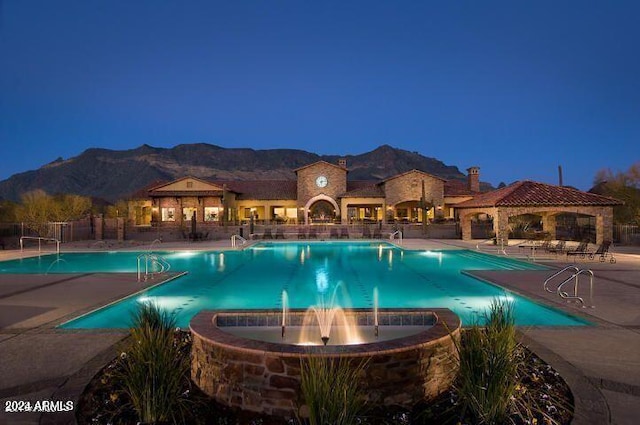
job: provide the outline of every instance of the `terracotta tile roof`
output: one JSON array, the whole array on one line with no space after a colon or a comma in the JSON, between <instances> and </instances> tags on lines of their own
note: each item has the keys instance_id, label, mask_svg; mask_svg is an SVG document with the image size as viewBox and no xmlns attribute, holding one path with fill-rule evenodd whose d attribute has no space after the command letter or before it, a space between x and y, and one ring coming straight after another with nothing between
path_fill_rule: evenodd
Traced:
<instances>
[{"instance_id":1,"label":"terracotta tile roof","mask_svg":"<svg viewBox=\"0 0 640 425\"><path fill-rule=\"evenodd\" d=\"M385 196L384 192L382 188L378 182L372 181L347 181L347 191L337 197L352 197L375 198L384 198Z\"/></svg>"},{"instance_id":2,"label":"terracotta tile roof","mask_svg":"<svg viewBox=\"0 0 640 425\"><path fill-rule=\"evenodd\" d=\"M242 200L297 200L297 182L294 180L268 180L248 181L227 181L223 182L219 181L215 183L222 185L226 184L228 190L238 193L237 199Z\"/></svg>"},{"instance_id":3,"label":"terracotta tile roof","mask_svg":"<svg viewBox=\"0 0 640 425\"><path fill-rule=\"evenodd\" d=\"M150 190L163 184L167 184L169 182L157 180L150 183L133 193L128 197L131 199L148 199Z\"/></svg>"},{"instance_id":4,"label":"terracotta tile roof","mask_svg":"<svg viewBox=\"0 0 640 425\"><path fill-rule=\"evenodd\" d=\"M475 196L472 200L466 201L456 205L456 208L467 208L505 206L607 206L622 205L619 200L612 198L585 192L569 187L551 185L532 181L520 181L506 187Z\"/></svg>"},{"instance_id":5,"label":"terracotta tile roof","mask_svg":"<svg viewBox=\"0 0 640 425\"><path fill-rule=\"evenodd\" d=\"M466 182L459 180L447 180L444 184L444 196L467 196L476 195L477 193L470 191Z\"/></svg>"},{"instance_id":6,"label":"terracotta tile roof","mask_svg":"<svg viewBox=\"0 0 640 425\"><path fill-rule=\"evenodd\" d=\"M184 190L162 191L157 191L150 190L148 192L148 196L165 197L200 197L209 196L218 197L222 196L223 192L222 190Z\"/></svg>"}]
</instances>

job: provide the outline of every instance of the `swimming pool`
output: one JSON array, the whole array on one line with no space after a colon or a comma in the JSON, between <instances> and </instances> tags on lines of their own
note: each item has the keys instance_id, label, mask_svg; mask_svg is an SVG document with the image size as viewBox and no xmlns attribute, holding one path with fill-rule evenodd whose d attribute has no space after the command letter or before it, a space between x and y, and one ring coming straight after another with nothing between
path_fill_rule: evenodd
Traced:
<instances>
[{"instance_id":1,"label":"swimming pool","mask_svg":"<svg viewBox=\"0 0 640 425\"><path fill-rule=\"evenodd\" d=\"M151 301L175 314L179 326L187 328L190 318L202 309L265 309L282 307L282 292L287 291L289 308L306 308L322 298L329 299L338 287L338 302L342 307L373 308L374 287L379 292L379 308L449 308L459 315L465 324L481 321L484 311L493 299L501 298L513 301L517 325L562 326L581 326L589 323L460 273L464 270L540 270L543 266L466 250L422 251L404 250L387 243L375 242L309 242L288 243L261 243L241 251L175 252L156 252L170 262L172 271L189 271L184 276L63 324L62 328L128 328L130 314L140 302ZM57 260L47 256L16 260L0 263L0 273L136 272L138 252L103 252L99 253L62 253Z\"/></svg>"}]
</instances>

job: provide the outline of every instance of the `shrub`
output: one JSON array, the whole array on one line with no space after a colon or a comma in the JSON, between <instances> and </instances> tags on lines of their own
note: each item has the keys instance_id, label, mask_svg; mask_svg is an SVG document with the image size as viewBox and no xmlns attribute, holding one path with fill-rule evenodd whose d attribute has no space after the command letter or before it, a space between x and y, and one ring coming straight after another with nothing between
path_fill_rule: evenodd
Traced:
<instances>
[{"instance_id":1,"label":"shrub","mask_svg":"<svg viewBox=\"0 0 640 425\"><path fill-rule=\"evenodd\" d=\"M175 319L154 305L147 303L141 305L134 315L131 336L120 360L119 377L121 384L121 391L126 395L141 421L146 423L181 422L186 406L187 399L181 393L184 385L189 379L189 367L188 357L181 353L180 346L174 337Z\"/></svg>"},{"instance_id":2,"label":"shrub","mask_svg":"<svg viewBox=\"0 0 640 425\"><path fill-rule=\"evenodd\" d=\"M463 341L457 345L459 357L459 377L456 386L462 406L463 414L467 414L480 424L498 424L507 423L518 383L518 371L523 358L518 355L518 344L516 337L512 304L496 301L491 304L487 317L487 322L485 328L475 325L465 332Z\"/></svg>"},{"instance_id":3,"label":"shrub","mask_svg":"<svg viewBox=\"0 0 640 425\"><path fill-rule=\"evenodd\" d=\"M313 356L301 360L301 392L308 409L308 424L313 425L348 425L355 424L359 415L363 413L366 403L360 379L369 360L361 360L357 363L351 359L341 357L333 358L322 356Z\"/></svg>"}]
</instances>

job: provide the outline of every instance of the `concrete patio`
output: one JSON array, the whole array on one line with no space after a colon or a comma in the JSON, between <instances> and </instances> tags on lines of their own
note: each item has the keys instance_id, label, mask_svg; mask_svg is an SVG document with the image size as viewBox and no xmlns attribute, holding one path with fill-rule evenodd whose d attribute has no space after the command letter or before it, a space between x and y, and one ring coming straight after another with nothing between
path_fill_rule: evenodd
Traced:
<instances>
[{"instance_id":1,"label":"concrete patio","mask_svg":"<svg viewBox=\"0 0 640 425\"><path fill-rule=\"evenodd\" d=\"M589 320L594 326L579 328L556 328L534 327L520 329L525 342L532 350L558 370L572 388L576 401L575 424L636 424L640 415L640 248L626 249L615 247L616 263L577 260L578 267L591 269L595 275L595 308L585 308L543 291L542 283L553 271L470 271L475 276ZM0 275L0 399L4 407L6 401L70 400L74 402L93 375L118 352L118 345L127 332L79 331L58 330L55 326L71 318L141 290L148 284L137 283L135 274L86 273L75 275ZM70 424L75 422L74 411L55 413L8 413L0 411L0 423L21 424ZM403 246L407 249L477 249L476 244L453 240L404 239ZM164 244L158 249L230 249L228 241ZM566 256L538 255L535 261L558 269L568 264ZM505 251L509 256L526 258L528 253L518 249L514 241ZM101 250L109 246L91 248L86 244L64 246L65 250ZM0 260L20 257L20 251L0 251ZM504 255L491 245L477 245L481 251ZM140 246L113 246L109 249L140 249ZM582 295L587 286L581 285Z\"/></svg>"}]
</instances>

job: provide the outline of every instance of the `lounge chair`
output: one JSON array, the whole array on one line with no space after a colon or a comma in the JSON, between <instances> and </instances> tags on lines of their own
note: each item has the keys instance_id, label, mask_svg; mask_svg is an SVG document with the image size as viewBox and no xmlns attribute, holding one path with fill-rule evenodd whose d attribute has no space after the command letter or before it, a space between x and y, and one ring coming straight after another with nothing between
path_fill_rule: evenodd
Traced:
<instances>
[{"instance_id":1,"label":"lounge chair","mask_svg":"<svg viewBox=\"0 0 640 425\"><path fill-rule=\"evenodd\" d=\"M285 239L284 233L282 227L278 227L276 230L275 239Z\"/></svg>"},{"instance_id":2,"label":"lounge chair","mask_svg":"<svg viewBox=\"0 0 640 425\"><path fill-rule=\"evenodd\" d=\"M333 227L331 227L330 230L330 238L335 239L337 239L339 237L338 230L337 228Z\"/></svg>"},{"instance_id":3,"label":"lounge chair","mask_svg":"<svg viewBox=\"0 0 640 425\"><path fill-rule=\"evenodd\" d=\"M551 247L547 249L548 252L558 254L564 253L566 249L566 241L562 240L560 240L556 245Z\"/></svg>"},{"instance_id":4,"label":"lounge chair","mask_svg":"<svg viewBox=\"0 0 640 425\"><path fill-rule=\"evenodd\" d=\"M566 255L569 256L575 255L576 256L580 256L581 258L585 258L589 253L587 249L588 247L588 241L582 241L575 249L566 251Z\"/></svg>"},{"instance_id":5,"label":"lounge chair","mask_svg":"<svg viewBox=\"0 0 640 425\"><path fill-rule=\"evenodd\" d=\"M270 228L265 228L263 234L262 239L273 239L272 229Z\"/></svg>"},{"instance_id":6,"label":"lounge chair","mask_svg":"<svg viewBox=\"0 0 640 425\"><path fill-rule=\"evenodd\" d=\"M608 255L610 257L609 261L612 263L616 263L616 259L610 251L611 241L604 241L600 245L595 252L589 254L589 259L592 260L597 256L600 256L600 261L605 262Z\"/></svg>"},{"instance_id":7,"label":"lounge chair","mask_svg":"<svg viewBox=\"0 0 640 425\"><path fill-rule=\"evenodd\" d=\"M343 239L349 239L350 237L349 232L347 227L342 227L340 230L340 238Z\"/></svg>"}]
</instances>

